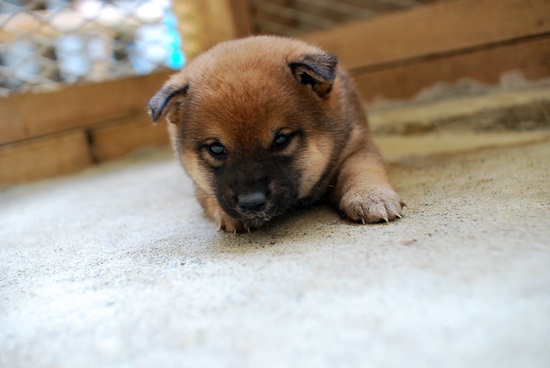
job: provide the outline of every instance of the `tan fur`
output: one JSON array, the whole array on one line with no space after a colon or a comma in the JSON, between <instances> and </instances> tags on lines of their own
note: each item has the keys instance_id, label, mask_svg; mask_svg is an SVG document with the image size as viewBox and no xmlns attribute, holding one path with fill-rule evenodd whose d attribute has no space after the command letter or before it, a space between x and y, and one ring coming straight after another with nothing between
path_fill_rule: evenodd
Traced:
<instances>
[{"instance_id":1,"label":"tan fur","mask_svg":"<svg viewBox=\"0 0 550 368\"><path fill-rule=\"evenodd\" d=\"M270 195L295 196L296 206L314 202L328 193L330 200L351 220L365 223L391 220L401 216L403 202L392 188L384 162L370 138L366 119L357 93L347 74L336 65L335 58L318 48L290 39L262 36L224 43L199 56L179 73L173 76L150 102L150 113L155 121L164 116L168 121L173 146L186 170L194 181L197 197L207 216L217 223L220 228L228 232L247 231L260 225L278 213L273 210L278 198L266 200L265 210L259 210L249 214L245 211L237 211L238 216L229 214L240 202L233 203L241 193L241 187L263 183L266 177L271 177L263 190ZM281 150L273 148L278 134L293 136L289 143ZM221 144L227 153L222 159L211 154L209 146ZM293 182L296 188L287 188Z\"/></svg>"},{"instance_id":2,"label":"tan fur","mask_svg":"<svg viewBox=\"0 0 550 368\"><path fill-rule=\"evenodd\" d=\"M307 196L318 181L325 171L329 161L333 148L333 143L329 136L319 136L310 143L307 149L303 154L303 156L308 158L307 160L303 160L302 164L305 173L300 191L299 199Z\"/></svg>"},{"instance_id":3,"label":"tan fur","mask_svg":"<svg viewBox=\"0 0 550 368\"><path fill-rule=\"evenodd\" d=\"M197 157L194 153L190 152L185 152L180 155L180 160L183 165L186 169L188 173L193 179L196 186L197 186L207 193L211 193L209 186L208 178L208 174L200 164Z\"/></svg>"}]
</instances>

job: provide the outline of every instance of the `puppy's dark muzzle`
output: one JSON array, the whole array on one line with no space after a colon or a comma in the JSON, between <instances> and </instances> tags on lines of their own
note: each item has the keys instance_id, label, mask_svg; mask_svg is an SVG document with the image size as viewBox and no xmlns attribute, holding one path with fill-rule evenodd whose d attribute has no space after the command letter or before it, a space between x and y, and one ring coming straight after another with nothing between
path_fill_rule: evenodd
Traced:
<instances>
[{"instance_id":1,"label":"puppy's dark muzzle","mask_svg":"<svg viewBox=\"0 0 550 368\"><path fill-rule=\"evenodd\" d=\"M240 209L246 212L259 212L264 210L266 206L267 200L266 193L261 191L256 191L258 192L254 192L243 194L237 195L237 203Z\"/></svg>"},{"instance_id":2,"label":"puppy's dark muzzle","mask_svg":"<svg viewBox=\"0 0 550 368\"><path fill-rule=\"evenodd\" d=\"M228 213L233 217L241 220L250 222L255 227L259 226L262 222L268 221L277 214L277 205L271 199L268 191L260 190L255 190L251 191L243 191L243 193L237 194L233 198L234 202L232 208Z\"/></svg>"}]
</instances>

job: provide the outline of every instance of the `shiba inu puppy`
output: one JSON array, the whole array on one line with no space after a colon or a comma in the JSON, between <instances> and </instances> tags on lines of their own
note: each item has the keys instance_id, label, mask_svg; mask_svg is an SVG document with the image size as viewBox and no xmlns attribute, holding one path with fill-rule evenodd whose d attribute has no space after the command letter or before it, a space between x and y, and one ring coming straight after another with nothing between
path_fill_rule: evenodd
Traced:
<instances>
[{"instance_id":1,"label":"shiba inu puppy","mask_svg":"<svg viewBox=\"0 0 550 368\"><path fill-rule=\"evenodd\" d=\"M149 113L154 123L163 118L167 120L173 147L179 159L194 182L197 198L207 215L222 229L229 232L250 231L292 208L300 208L326 198L350 220L365 223L389 221L401 216L403 202L391 185L384 161L370 138L366 118L358 95L348 75L339 67L336 57L320 49L297 40L271 36L258 36L223 43L198 56L170 79L148 102Z\"/></svg>"}]
</instances>

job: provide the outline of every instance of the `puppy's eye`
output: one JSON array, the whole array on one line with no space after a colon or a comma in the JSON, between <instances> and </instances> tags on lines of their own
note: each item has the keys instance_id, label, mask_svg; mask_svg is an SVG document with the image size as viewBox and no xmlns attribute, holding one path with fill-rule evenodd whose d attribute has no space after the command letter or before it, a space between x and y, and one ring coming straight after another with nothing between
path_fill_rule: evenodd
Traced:
<instances>
[{"instance_id":1,"label":"puppy's eye","mask_svg":"<svg viewBox=\"0 0 550 368\"><path fill-rule=\"evenodd\" d=\"M212 157L219 159L223 159L227 156L227 152L225 147L221 144L217 142L207 146L208 151Z\"/></svg>"},{"instance_id":2,"label":"puppy's eye","mask_svg":"<svg viewBox=\"0 0 550 368\"><path fill-rule=\"evenodd\" d=\"M281 149L285 147L289 144L292 139L292 136L287 134L279 133L275 138L273 141L272 145L272 149Z\"/></svg>"}]
</instances>

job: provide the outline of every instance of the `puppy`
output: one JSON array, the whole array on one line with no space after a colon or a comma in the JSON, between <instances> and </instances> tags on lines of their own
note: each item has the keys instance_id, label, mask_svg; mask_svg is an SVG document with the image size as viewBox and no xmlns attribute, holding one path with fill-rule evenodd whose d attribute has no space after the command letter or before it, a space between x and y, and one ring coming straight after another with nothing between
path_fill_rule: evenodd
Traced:
<instances>
[{"instance_id":1,"label":"puppy","mask_svg":"<svg viewBox=\"0 0 550 368\"><path fill-rule=\"evenodd\" d=\"M256 228L292 208L301 208L327 197L350 221L372 223L400 218L404 204L391 185L384 162L369 135L366 118L358 95L348 75L338 65L336 57L320 49L297 40L270 36L258 36L223 43L198 56L181 71L170 78L148 103L149 113L154 123L163 118L167 120L173 147L183 166L194 182L196 195L207 216L226 232L241 232Z\"/></svg>"}]
</instances>

